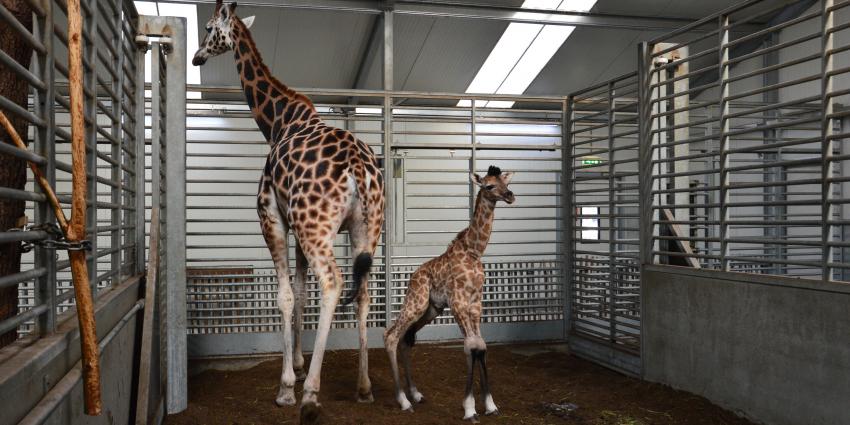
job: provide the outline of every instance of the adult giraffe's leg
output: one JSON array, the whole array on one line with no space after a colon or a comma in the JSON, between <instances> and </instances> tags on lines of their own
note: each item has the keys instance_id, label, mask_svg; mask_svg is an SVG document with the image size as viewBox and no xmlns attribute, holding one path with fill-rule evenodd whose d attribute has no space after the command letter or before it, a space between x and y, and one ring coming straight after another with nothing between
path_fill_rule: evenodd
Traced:
<instances>
[{"instance_id":1,"label":"adult giraffe's leg","mask_svg":"<svg viewBox=\"0 0 850 425\"><path fill-rule=\"evenodd\" d=\"M307 260L299 244L296 244L296 269L294 281L294 321L293 325L294 333L294 370L297 380L302 380L306 378L305 362L302 347L303 315L307 298L306 283L306 279L308 264Z\"/></svg>"},{"instance_id":2,"label":"adult giraffe's leg","mask_svg":"<svg viewBox=\"0 0 850 425\"><path fill-rule=\"evenodd\" d=\"M330 238L310 241L301 239L302 247L313 270L317 277L321 291L320 314L314 346L309 369L304 385L300 414L301 424L311 424L315 422L319 414L318 394L320 389L322 362L333 315L337 305L343 284L342 276L333 255L333 235L329 232Z\"/></svg>"},{"instance_id":3,"label":"adult giraffe's leg","mask_svg":"<svg viewBox=\"0 0 850 425\"><path fill-rule=\"evenodd\" d=\"M430 304L427 310L414 325L409 328L404 337L399 341L399 351L401 355L405 371L406 382L410 396L415 403L421 403L425 401L424 396L418 390L412 380L412 369L410 359L412 349L415 343L415 334L423 327L429 323L435 318L442 314L442 308L436 308Z\"/></svg>"},{"instance_id":4,"label":"adult giraffe's leg","mask_svg":"<svg viewBox=\"0 0 850 425\"><path fill-rule=\"evenodd\" d=\"M274 263L278 281L278 306L282 315L283 355L283 365L279 391L275 401L278 406L294 405L296 401L294 393L295 375L293 369L292 328L293 294L289 279L287 228L286 222L281 215L275 196L269 186L263 185L258 196L258 213L260 220L262 232Z\"/></svg>"},{"instance_id":5,"label":"adult giraffe's leg","mask_svg":"<svg viewBox=\"0 0 850 425\"><path fill-rule=\"evenodd\" d=\"M411 277L405 299L398 317L391 327L385 331L384 342L388 355L395 384L396 398L402 409L412 411L412 407L403 389L399 376L397 357L397 352L400 339L425 312L428 307L428 297L430 284L424 274L417 270Z\"/></svg>"},{"instance_id":6,"label":"adult giraffe's leg","mask_svg":"<svg viewBox=\"0 0 850 425\"><path fill-rule=\"evenodd\" d=\"M360 287L356 301L359 342L359 362L357 386L357 401L362 402L373 402L374 400L371 389L371 383L368 371L368 341L367 337L370 296L368 289L368 279L369 275L368 270L363 276L360 282L354 282L355 285L360 285ZM354 257L358 259L363 252L373 257L377 244L377 238L371 238L361 212L357 209L349 225L349 231Z\"/></svg>"}]
</instances>

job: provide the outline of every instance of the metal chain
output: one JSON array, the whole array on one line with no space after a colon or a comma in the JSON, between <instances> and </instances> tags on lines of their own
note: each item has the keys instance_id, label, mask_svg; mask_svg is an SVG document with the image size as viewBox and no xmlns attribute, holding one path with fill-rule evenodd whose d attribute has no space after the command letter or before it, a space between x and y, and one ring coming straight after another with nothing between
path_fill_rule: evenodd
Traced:
<instances>
[{"instance_id":1,"label":"metal chain","mask_svg":"<svg viewBox=\"0 0 850 425\"><path fill-rule=\"evenodd\" d=\"M9 229L9 231L17 231L21 232L30 231L42 231L46 232L48 236L46 239L38 241L26 241L22 242L21 250L24 254L31 251L37 246L51 250L82 251L92 251L91 241L85 240L74 242L67 241L64 234L56 223L44 223L36 225L27 225L19 229Z\"/></svg>"}]
</instances>

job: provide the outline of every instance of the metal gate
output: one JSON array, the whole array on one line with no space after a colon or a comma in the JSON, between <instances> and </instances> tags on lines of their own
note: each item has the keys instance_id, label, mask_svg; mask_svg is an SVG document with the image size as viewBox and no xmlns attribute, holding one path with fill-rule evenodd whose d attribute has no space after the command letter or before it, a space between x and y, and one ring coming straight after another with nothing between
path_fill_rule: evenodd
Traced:
<instances>
[{"instance_id":1,"label":"metal gate","mask_svg":"<svg viewBox=\"0 0 850 425\"><path fill-rule=\"evenodd\" d=\"M494 233L484 259L487 281L485 288L483 324L485 334L492 341L560 339L564 333L559 193L562 98L513 98L509 100L544 103L548 108L518 110L454 106L464 95L438 95L418 93L307 91L325 120L333 125L351 130L376 151L388 182L386 224L371 277L370 345L380 346L382 329L393 320L401 305L409 276L422 263L442 252L457 232L467 226L476 192L469 181L470 169L483 174L491 163L518 173L512 184L519 201L513 206L498 206ZM262 239L255 209L256 186L269 148L242 101L189 100L187 152L187 306L190 356L224 355L280 351L280 313L276 304L277 284L269 254ZM351 307L337 309L330 346L337 348L357 347L354 311ZM311 272L308 276L308 297L304 320L304 344L309 350L318 317L318 289ZM461 336L450 315L444 316L422 331L422 339L441 340ZM336 255L345 279L350 279L351 262L346 233L337 238ZM238 90L197 87L211 97Z\"/></svg>"},{"instance_id":2,"label":"metal gate","mask_svg":"<svg viewBox=\"0 0 850 425\"><path fill-rule=\"evenodd\" d=\"M564 212L569 242L567 264L567 273L570 292L570 345L574 352L612 365L629 373L639 374L640 329L639 220L639 177L638 80L637 73L631 73L569 95L568 134L568 147L565 151L564 165L569 181L564 193L571 208Z\"/></svg>"}]
</instances>

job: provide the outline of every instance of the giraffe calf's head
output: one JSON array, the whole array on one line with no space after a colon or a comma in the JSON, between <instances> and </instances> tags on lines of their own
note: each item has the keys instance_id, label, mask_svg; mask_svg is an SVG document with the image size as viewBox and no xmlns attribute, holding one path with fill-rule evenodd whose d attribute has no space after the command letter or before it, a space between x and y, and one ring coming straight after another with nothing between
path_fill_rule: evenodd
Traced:
<instances>
[{"instance_id":1,"label":"giraffe calf's head","mask_svg":"<svg viewBox=\"0 0 850 425\"><path fill-rule=\"evenodd\" d=\"M487 175L481 177L474 173L470 173L470 179L475 185L479 186L484 197L493 201L503 201L511 205L515 201L515 197L512 191L507 188L514 174L513 172L502 172L499 167L490 165Z\"/></svg>"},{"instance_id":2,"label":"giraffe calf's head","mask_svg":"<svg viewBox=\"0 0 850 425\"><path fill-rule=\"evenodd\" d=\"M243 25L247 28L251 26L254 20L254 16L242 19L236 16L235 11L237 5L236 1L225 6L221 0L217 0L213 14L206 24L205 27L207 33L198 50L193 57L192 64L198 66L205 64L208 58L222 54L234 48L233 31L235 21L240 20Z\"/></svg>"}]
</instances>

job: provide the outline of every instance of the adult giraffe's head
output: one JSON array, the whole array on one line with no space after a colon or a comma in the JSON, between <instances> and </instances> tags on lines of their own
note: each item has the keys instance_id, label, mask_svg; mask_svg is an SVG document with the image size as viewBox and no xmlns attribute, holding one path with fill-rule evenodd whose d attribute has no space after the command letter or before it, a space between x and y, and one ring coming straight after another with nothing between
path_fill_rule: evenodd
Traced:
<instances>
[{"instance_id":1,"label":"adult giraffe's head","mask_svg":"<svg viewBox=\"0 0 850 425\"><path fill-rule=\"evenodd\" d=\"M217 0L215 8L212 15L206 24L205 27L207 33L193 59L192 64L198 66L205 64L208 58L219 55L233 49L235 43L232 36L232 32L234 20L240 19L236 16L235 11L237 3L233 2L227 5L223 4L222 0ZM249 28L252 24L254 20L254 16L241 19L245 27Z\"/></svg>"},{"instance_id":2,"label":"adult giraffe's head","mask_svg":"<svg viewBox=\"0 0 850 425\"><path fill-rule=\"evenodd\" d=\"M500 200L505 202L511 204L515 201L515 197L512 191L507 188L514 174L513 172L502 172L499 167L490 165L487 175L481 177L474 173L470 173L470 181L481 188L481 193L485 198L495 202Z\"/></svg>"}]
</instances>

